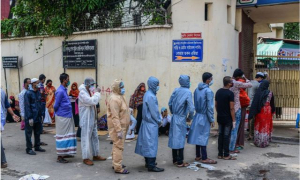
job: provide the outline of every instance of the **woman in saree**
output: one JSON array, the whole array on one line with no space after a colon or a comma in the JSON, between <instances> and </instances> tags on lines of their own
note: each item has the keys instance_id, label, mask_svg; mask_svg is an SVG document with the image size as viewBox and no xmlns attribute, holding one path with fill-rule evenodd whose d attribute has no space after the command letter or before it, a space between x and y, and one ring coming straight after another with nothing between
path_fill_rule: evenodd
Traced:
<instances>
[{"instance_id":1,"label":"woman in saree","mask_svg":"<svg viewBox=\"0 0 300 180\"><path fill-rule=\"evenodd\" d=\"M49 78L46 82L45 92L46 96L46 107L48 110L50 116L52 120L52 123L55 124L54 110L55 96L55 92L56 90L54 86L52 86L52 80L50 79Z\"/></svg>"},{"instance_id":2,"label":"woman in saree","mask_svg":"<svg viewBox=\"0 0 300 180\"><path fill-rule=\"evenodd\" d=\"M79 127L79 115L75 113L75 102L78 97L79 93L78 85L75 81L73 84L72 82L70 93L69 91L69 96L72 97L70 100L71 101L72 109L73 116L75 124L75 127Z\"/></svg>"},{"instance_id":3,"label":"woman in saree","mask_svg":"<svg viewBox=\"0 0 300 180\"><path fill-rule=\"evenodd\" d=\"M274 98L273 94L269 89L269 81L265 80L260 84L260 85L258 89L257 90L252 103L249 115L249 119L253 118L255 115L254 134L254 144L258 147L259 147L263 148L268 146L271 140L271 135L273 128L272 115L275 111Z\"/></svg>"},{"instance_id":4,"label":"woman in saree","mask_svg":"<svg viewBox=\"0 0 300 180\"><path fill-rule=\"evenodd\" d=\"M143 98L146 91L145 87L145 83L140 83L138 87L136 89L133 95L131 96L129 106L131 108L134 110L137 110L137 114L136 118L137 122L136 129L136 135L137 133L138 135L142 120L143 102Z\"/></svg>"}]
</instances>

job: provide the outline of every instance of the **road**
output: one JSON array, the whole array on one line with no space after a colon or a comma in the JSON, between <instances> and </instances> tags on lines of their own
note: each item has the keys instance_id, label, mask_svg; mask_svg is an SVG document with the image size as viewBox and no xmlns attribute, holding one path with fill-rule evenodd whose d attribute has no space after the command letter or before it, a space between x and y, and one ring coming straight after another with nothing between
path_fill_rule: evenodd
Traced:
<instances>
[{"instance_id":1,"label":"road","mask_svg":"<svg viewBox=\"0 0 300 180\"><path fill-rule=\"evenodd\" d=\"M259 180L269 180L273 179L280 180L295 180L299 179L299 145L278 144L272 143L268 148L258 148L252 145L248 142L245 143L245 149L238 156L238 160L232 161L218 160L218 164L214 165L216 170L209 170L202 168L198 171L194 171L186 168L177 168L172 164L171 151L168 147L168 136L163 136L159 137L159 144L157 162L159 167L165 168L165 172L159 173L148 172L144 167L144 158L134 153L135 145L136 141L125 143L124 158L123 162L131 173L128 175L121 175L115 174L111 167L111 160L100 162L96 162L94 166L89 167L82 163L80 142L78 142L78 148L76 157L72 159L70 163L66 164L60 164L56 162L55 138L53 134L43 134L41 137L43 142L49 143L44 148L48 151L44 153L37 152L37 156L30 156L25 153L25 138L24 131L19 130L20 124L13 123L5 125L5 130L2 134L2 138L8 163L8 168L2 170L2 180L14 180L31 173L41 174L50 176L49 180L77 180L81 179L90 180L98 179L115 180L144 180L148 179L153 180L167 180L171 179L180 180L215 180L224 179L229 180L233 179L240 180L250 179ZM110 156L112 145L106 140L107 136L100 136L100 149L101 155L106 157ZM217 160L217 137L211 137L208 146L208 156L213 159ZM194 162L195 148L193 145L186 144L185 149L185 160L189 162Z\"/></svg>"}]
</instances>

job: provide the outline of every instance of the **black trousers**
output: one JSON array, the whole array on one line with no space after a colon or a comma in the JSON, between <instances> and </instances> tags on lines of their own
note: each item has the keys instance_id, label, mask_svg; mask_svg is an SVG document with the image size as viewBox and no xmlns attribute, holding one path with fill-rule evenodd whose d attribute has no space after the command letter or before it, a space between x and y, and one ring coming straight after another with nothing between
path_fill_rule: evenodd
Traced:
<instances>
[{"instance_id":1,"label":"black trousers","mask_svg":"<svg viewBox=\"0 0 300 180\"><path fill-rule=\"evenodd\" d=\"M229 156L229 148L231 132L232 127L232 123L223 124L219 123L218 122L219 127L219 131L218 146L218 156L227 157Z\"/></svg>"},{"instance_id":2,"label":"black trousers","mask_svg":"<svg viewBox=\"0 0 300 180\"><path fill-rule=\"evenodd\" d=\"M44 133L43 132L43 125L44 119L46 117L42 117L44 118L40 120L39 122L41 123L40 130L40 134ZM44 114L45 114L46 106L46 102L42 102L41 105L43 113Z\"/></svg>"},{"instance_id":3,"label":"black trousers","mask_svg":"<svg viewBox=\"0 0 300 180\"><path fill-rule=\"evenodd\" d=\"M7 163L5 154L2 142L2 138L1 140L1 165Z\"/></svg>"},{"instance_id":4,"label":"black trousers","mask_svg":"<svg viewBox=\"0 0 300 180\"><path fill-rule=\"evenodd\" d=\"M170 127L170 123L166 123L168 124L164 127L160 126L162 127L159 127L159 133L164 134L168 131L169 131Z\"/></svg>"},{"instance_id":5,"label":"black trousers","mask_svg":"<svg viewBox=\"0 0 300 180\"><path fill-rule=\"evenodd\" d=\"M137 121L136 130L136 134L140 133L139 132L140 127L142 122L142 115L143 105L142 104L137 107L137 112L138 110L136 119Z\"/></svg>"},{"instance_id":6,"label":"black trousers","mask_svg":"<svg viewBox=\"0 0 300 180\"><path fill-rule=\"evenodd\" d=\"M81 137L81 130L80 126L78 126L77 133L76 132L76 137L82 138Z\"/></svg>"},{"instance_id":7,"label":"black trousers","mask_svg":"<svg viewBox=\"0 0 300 180\"><path fill-rule=\"evenodd\" d=\"M74 121L75 127L79 127L79 115L77 114L76 116L75 111L75 102L71 102L72 108L72 112Z\"/></svg>"},{"instance_id":8,"label":"black trousers","mask_svg":"<svg viewBox=\"0 0 300 180\"><path fill-rule=\"evenodd\" d=\"M172 149L173 163L176 163L176 161L178 165L179 165L183 164L184 156L184 148L180 149Z\"/></svg>"},{"instance_id":9,"label":"black trousers","mask_svg":"<svg viewBox=\"0 0 300 180\"><path fill-rule=\"evenodd\" d=\"M155 163L156 165L156 157L152 158L147 157L143 157L145 158L145 162L148 168L148 169L152 169L156 167Z\"/></svg>"},{"instance_id":10,"label":"black trousers","mask_svg":"<svg viewBox=\"0 0 300 180\"><path fill-rule=\"evenodd\" d=\"M196 157L201 157L202 160L206 160L207 158L207 151L206 146L204 146L196 145Z\"/></svg>"},{"instance_id":11,"label":"black trousers","mask_svg":"<svg viewBox=\"0 0 300 180\"><path fill-rule=\"evenodd\" d=\"M25 121L25 129L26 145L26 152L29 152L27 151L32 150L32 140L31 142L32 130L34 134L34 148L39 148L40 146L40 135L42 123L40 122L34 122L33 126L30 126L28 121L28 119L26 123Z\"/></svg>"}]
</instances>

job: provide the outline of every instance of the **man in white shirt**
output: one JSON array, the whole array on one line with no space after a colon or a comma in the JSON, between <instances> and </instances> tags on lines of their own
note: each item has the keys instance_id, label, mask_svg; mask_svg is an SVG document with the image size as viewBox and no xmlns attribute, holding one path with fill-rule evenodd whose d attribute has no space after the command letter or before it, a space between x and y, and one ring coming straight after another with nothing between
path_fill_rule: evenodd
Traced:
<instances>
[{"instance_id":1,"label":"man in white shirt","mask_svg":"<svg viewBox=\"0 0 300 180\"><path fill-rule=\"evenodd\" d=\"M168 136L169 132L170 124L171 120L171 116L169 114L168 116L168 111L164 106L161 110L161 114L162 124L160 128L159 129L159 135L164 134Z\"/></svg>"},{"instance_id":2,"label":"man in white shirt","mask_svg":"<svg viewBox=\"0 0 300 180\"><path fill-rule=\"evenodd\" d=\"M134 139L135 137L134 131L137 123L137 121L133 116L133 109L131 108L129 108L130 114L130 125L127 132L126 139L127 140Z\"/></svg>"}]
</instances>

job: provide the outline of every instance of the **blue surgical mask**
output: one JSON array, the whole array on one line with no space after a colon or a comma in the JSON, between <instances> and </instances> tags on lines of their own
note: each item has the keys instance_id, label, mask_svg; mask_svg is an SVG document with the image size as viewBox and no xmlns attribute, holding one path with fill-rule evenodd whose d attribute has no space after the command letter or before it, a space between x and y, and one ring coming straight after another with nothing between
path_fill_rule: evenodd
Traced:
<instances>
[{"instance_id":1,"label":"blue surgical mask","mask_svg":"<svg viewBox=\"0 0 300 180\"><path fill-rule=\"evenodd\" d=\"M159 91L160 87L158 86L157 85L156 92Z\"/></svg>"},{"instance_id":2,"label":"blue surgical mask","mask_svg":"<svg viewBox=\"0 0 300 180\"><path fill-rule=\"evenodd\" d=\"M209 84L209 86L212 86L214 82L213 79Z\"/></svg>"},{"instance_id":3,"label":"blue surgical mask","mask_svg":"<svg viewBox=\"0 0 300 180\"><path fill-rule=\"evenodd\" d=\"M94 92L95 88L95 86L93 85L91 86L90 86L89 90L92 92Z\"/></svg>"},{"instance_id":4,"label":"blue surgical mask","mask_svg":"<svg viewBox=\"0 0 300 180\"><path fill-rule=\"evenodd\" d=\"M28 88L29 90L33 90L32 84L29 84Z\"/></svg>"},{"instance_id":5,"label":"blue surgical mask","mask_svg":"<svg viewBox=\"0 0 300 180\"><path fill-rule=\"evenodd\" d=\"M189 84L189 87L191 87L191 81Z\"/></svg>"},{"instance_id":6,"label":"blue surgical mask","mask_svg":"<svg viewBox=\"0 0 300 180\"><path fill-rule=\"evenodd\" d=\"M123 95L125 94L125 88L122 88L120 93Z\"/></svg>"},{"instance_id":7,"label":"blue surgical mask","mask_svg":"<svg viewBox=\"0 0 300 180\"><path fill-rule=\"evenodd\" d=\"M67 86L71 85L70 84L70 81L68 81Z\"/></svg>"}]
</instances>

